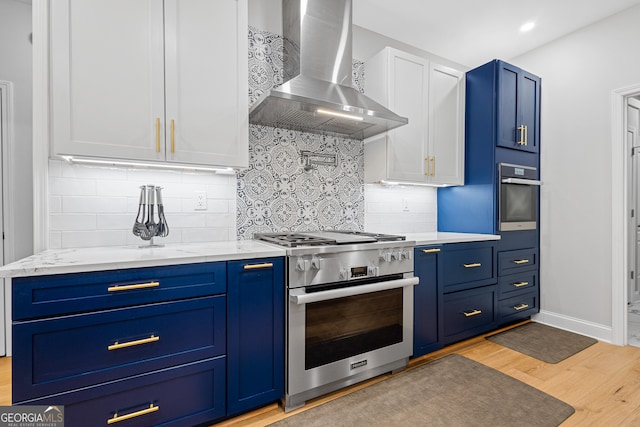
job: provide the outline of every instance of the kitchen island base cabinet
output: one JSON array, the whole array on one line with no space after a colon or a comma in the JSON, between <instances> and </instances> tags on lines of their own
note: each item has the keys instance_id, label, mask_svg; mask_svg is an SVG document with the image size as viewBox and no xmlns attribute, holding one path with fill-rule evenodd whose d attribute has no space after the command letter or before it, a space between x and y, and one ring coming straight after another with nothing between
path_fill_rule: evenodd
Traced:
<instances>
[{"instance_id":1,"label":"kitchen island base cabinet","mask_svg":"<svg viewBox=\"0 0 640 427\"><path fill-rule=\"evenodd\" d=\"M232 416L279 400L284 394L284 268L283 259L261 259L250 262L244 261L228 262L228 328L227 332L228 346L228 415Z\"/></svg>"}]
</instances>

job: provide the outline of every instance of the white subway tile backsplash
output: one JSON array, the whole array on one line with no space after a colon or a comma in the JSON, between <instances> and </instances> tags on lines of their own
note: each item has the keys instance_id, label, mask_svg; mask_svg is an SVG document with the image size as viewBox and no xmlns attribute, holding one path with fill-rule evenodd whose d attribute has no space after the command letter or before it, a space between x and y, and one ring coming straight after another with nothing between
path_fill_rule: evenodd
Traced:
<instances>
[{"instance_id":1,"label":"white subway tile backsplash","mask_svg":"<svg viewBox=\"0 0 640 427\"><path fill-rule=\"evenodd\" d=\"M163 201L170 234L166 238L154 238L155 243L185 243L236 238L236 177L232 175L216 175L209 172L190 172L119 168L108 166L92 166L72 164L57 160L49 160L49 220L50 226L49 247L57 249L79 247L147 244L142 239L133 235L132 229L138 210L140 186L149 184L163 186ZM194 211L195 191L207 191L207 211Z\"/></svg>"},{"instance_id":2,"label":"white subway tile backsplash","mask_svg":"<svg viewBox=\"0 0 640 427\"><path fill-rule=\"evenodd\" d=\"M394 186L385 186L374 184L366 184L365 189L365 230L374 232L387 233L408 233L431 232L437 231L437 189L428 187ZM406 204L408 210L403 210Z\"/></svg>"}]
</instances>

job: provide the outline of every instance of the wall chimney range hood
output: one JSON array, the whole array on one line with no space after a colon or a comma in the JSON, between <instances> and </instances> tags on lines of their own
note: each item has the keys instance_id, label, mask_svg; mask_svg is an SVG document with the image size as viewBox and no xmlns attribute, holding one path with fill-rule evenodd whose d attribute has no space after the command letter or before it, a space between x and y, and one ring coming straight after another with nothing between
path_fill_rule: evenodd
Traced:
<instances>
[{"instance_id":1,"label":"wall chimney range hood","mask_svg":"<svg viewBox=\"0 0 640 427\"><path fill-rule=\"evenodd\" d=\"M290 129L313 133L334 135L356 139L363 139L379 134L408 123L408 119L397 115L352 87L352 0L283 0L284 84L269 91L249 109L249 121L253 124Z\"/></svg>"}]
</instances>

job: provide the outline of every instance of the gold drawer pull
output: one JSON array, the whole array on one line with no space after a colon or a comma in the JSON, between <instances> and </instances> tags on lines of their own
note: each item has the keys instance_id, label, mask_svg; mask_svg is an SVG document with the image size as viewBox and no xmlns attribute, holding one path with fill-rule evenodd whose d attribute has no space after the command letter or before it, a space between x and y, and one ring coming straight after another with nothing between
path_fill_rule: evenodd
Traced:
<instances>
[{"instance_id":1,"label":"gold drawer pull","mask_svg":"<svg viewBox=\"0 0 640 427\"><path fill-rule=\"evenodd\" d=\"M423 253L437 253L441 251L441 249L439 248L434 248L432 249L422 249Z\"/></svg>"},{"instance_id":2,"label":"gold drawer pull","mask_svg":"<svg viewBox=\"0 0 640 427\"><path fill-rule=\"evenodd\" d=\"M129 291L127 290L143 289L155 287L158 287L161 283L153 281L155 282L142 283L142 284L123 285L119 285L108 287L108 292Z\"/></svg>"},{"instance_id":3,"label":"gold drawer pull","mask_svg":"<svg viewBox=\"0 0 640 427\"><path fill-rule=\"evenodd\" d=\"M524 303L522 303L522 304L518 306L513 306L514 310L519 311L520 311L529 307L529 305Z\"/></svg>"},{"instance_id":4,"label":"gold drawer pull","mask_svg":"<svg viewBox=\"0 0 640 427\"><path fill-rule=\"evenodd\" d=\"M149 408L128 414L119 416L116 412L112 418L108 419L107 422L108 425L122 421L123 421L144 415L155 412L159 410L159 406L155 405L152 403Z\"/></svg>"},{"instance_id":5,"label":"gold drawer pull","mask_svg":"<svg viewBox=\"0 0 640 427\"><path fill-rule=\"evenodd\" d=\"M469 264L464 264L462 265L466 268L472 268L479 267L483 264L479 263L473 263Z\"/></svg>"},{"instance_id":6,"label":"gold drawer pull","mask_svg":"<svg viewBox=\"0 0 640 427\"><path fill-rule=\"evenodd\" d=\"M463 312L464 316L466 317L470 317L481 314L482 312L481 310L477 310L477 309L470 312Z\"/></svg>"},{"instance_id":7,"label":"gold drawer pull","mask_svg":"<svg viewBox=\"0 0 640 427\"><path fill-rule=\"evenodd\" d=\"M159 336L151 335L151 337L143 339L132 341L122 343L118 343L117 341L113 344L108 346L109 351L130 347L149 343L159 341Z\"/></svg>"},{"instance_id":8,"label":"gold drawer pull","mask_svg":"<svg viewBox=\"0 0 640 427\"><path fill-rule=\"evenodd\" d=\"M529 263L529 260L527 259L522 259L520 260L514 260L513 263L520 265L520 264L524 264Z\"/></svg>"},{"instance_id":9,"label":"gold drawer pull","mask_svg":"<svg viewBox=\"0 0 640 427\"><path fill-rule=\"evenodd\" d=\"M264 263L260 264L256 264L248 265L244 265L244 270L249 270L258 269L269 268L273 267L273 263Z\"/></svg>"},{"instance_id":10,"label":"gold drawer pull","mask_svg":"<svg viewBox=\"0 0 640 427\"><path fill-rule=\"evenodd\" d=\"M526 281L522 281L524 282L514 283L513 282L513 286L517 288L521 287L526 286L530 283Z\"/></svg>"}]
</instances>

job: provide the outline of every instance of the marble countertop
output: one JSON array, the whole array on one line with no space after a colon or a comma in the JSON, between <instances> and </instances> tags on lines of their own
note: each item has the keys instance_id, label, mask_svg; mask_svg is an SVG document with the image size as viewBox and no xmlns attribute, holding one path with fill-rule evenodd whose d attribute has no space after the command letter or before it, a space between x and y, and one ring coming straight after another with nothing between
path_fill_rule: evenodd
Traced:
<instances>
[{"instance_id":1,"label":"marble countertop","mask_svg":"<svg viewBox=\"0 0 640 427\"><path fill-rule=\"evenodd\" d=\"M500 240L500 235L465 233L441 232L433 232L431 233L410 233L406 234L406 239L409 240L415 241L417 246L424 245L471 242L481 241Z\"/></svg>"},{"instance_id":2,"label":"marble countertop","mask_svg":"<svg viewBox=\"0 0 640 427\"><path fill-rule=\"evenodd\" d=\"M188 244L168 244L162 247L150 247L126 246L64 249L56 250L48 250L4 266L0 267L0 277L9 277L32 276L143 267L206 262L285 256L285 250L266 244L250 240L200 243Z\"/></svg>"},{"instance_id":3,"label":"marble countertop","mask_svg":"<svg viewBox=\"0 0 640 427\"><path fill-rule=\"evenodd\" d=\"M94 271L207 262L286 256L286 250L275 246L251 240L215 242L185 244L168 244L162 247L149 247L129 246L61 249L45 251L4 266L0 267L0 277L15 277L59 274ZM431 233L411 233L406 235L407 241L415 241L417 245L424 245L495 240L501 239L498 235L440 232Z\"/></svg>"}]
</instances>

